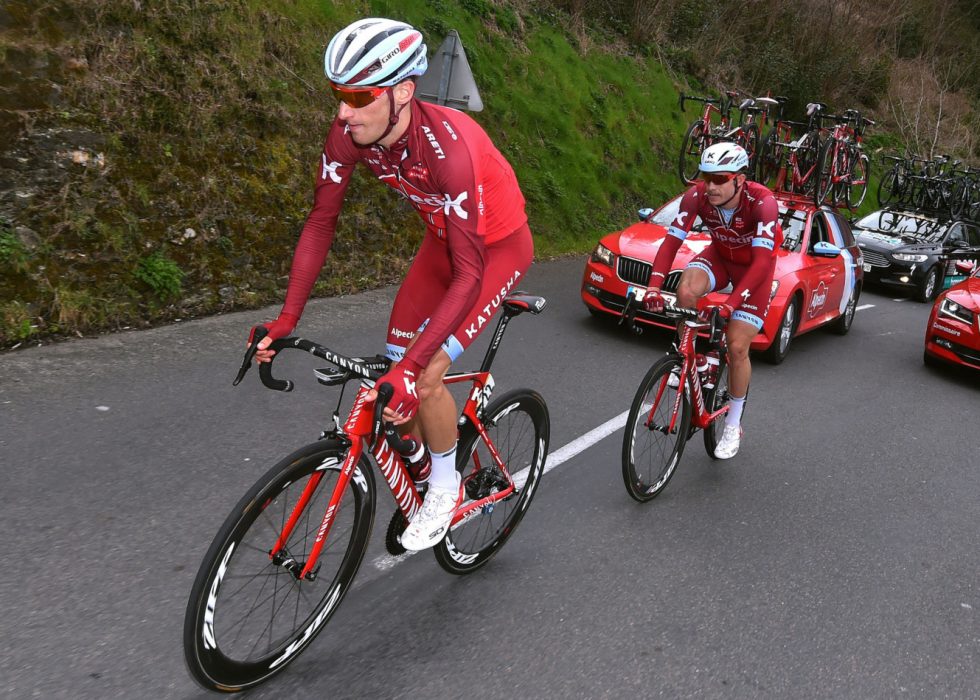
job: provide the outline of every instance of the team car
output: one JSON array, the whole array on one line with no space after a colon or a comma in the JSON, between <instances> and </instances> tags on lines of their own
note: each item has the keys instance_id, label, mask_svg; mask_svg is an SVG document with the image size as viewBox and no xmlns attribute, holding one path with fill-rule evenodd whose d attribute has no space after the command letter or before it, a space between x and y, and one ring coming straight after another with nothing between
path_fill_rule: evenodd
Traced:
<instances>
[{"instance_id":1,"label":"team car","mask_svg":"<svg viewBox=\"0 0 980 700\"><path fill-rule=\"evenodd\" d=\"M750 346L754 350L761 351L765 360L777 365L784 360L795 336L828 324L837 333L846 334L852 325L863 282L863 260L847 221L831 208L814 204L797 196L776 193L784 241L779 249L767 316L763 327ZM641 300L646 291L654 259L680 204L681 196L677 196L655 212L649 209L640 210L640 221L620 231L602 237L586 263L581 288L581 297L591 314L602 317L622 315L628 296ZM710 244L710 235L697 219L675 258L662 290L669 303L676 301L675 292L683 269L689 261ZM635 312L635 323L673 329L677 322L661 314L651 313L641 308ZM706 302L723 302L731 288L710 293Z\"/></svg>"},{"instance_id":2,"label":"team car","mask_svg":"<svg viewBox=\"0 0 980 700\"><path fill-rule=\"evenodd\" d=\"M853 232L863 255L866 282L908 290L920 302L930 302L943 287L945 278L952 275L956 257L966 254L980 257L980 229L974 222L955 220L944 220L921 213L884 209L867 215L853 224Z\"/></svg>"},{"instance_id":3,"label":"team car","mask_svg":"<svg viewBox=\"0 0 980 700\"><path fill-rule=\"evenodd\" d=\"M940 294L933 306L927 325L923 361L928 365L938 365L944 362L961 365L976 370L980 370L980 306L980 266L970 261L961 261L954 264L957 271L964 274L972 270L972 275Z\"/></svg>"}]
</instances>

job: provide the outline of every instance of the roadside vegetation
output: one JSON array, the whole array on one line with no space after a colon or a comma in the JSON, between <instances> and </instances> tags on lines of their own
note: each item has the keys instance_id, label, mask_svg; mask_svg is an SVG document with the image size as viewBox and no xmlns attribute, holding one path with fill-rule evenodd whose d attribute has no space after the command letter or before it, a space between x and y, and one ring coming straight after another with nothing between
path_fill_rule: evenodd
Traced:
<instances>
[{"instance_id":1,"label":"roadside vegetation","mask_svg":"<svg viewBox=\"0 0 980 700\"><path fill-rule=\"evenodd\" d=\"M924 2L832 3L825 0L760 0L746 8L691 0L631 2L460 0L325 2L321 0L188 0L164 3L141 0L53 0L41 7L29 0L6 0L0 14L0 348L46 337L115 329L273 303L283 298L291 254L310 202L315 165L335 105L325 89L321 68L322 47L336 29L359 16L398 16L422 29L433 52L451 28L459 32L486 107L475 115L514 166L524 190L539 257L586 251L603 233L631 222L639 206L656 205L680 190L675 173L679 138L694 115L677 109L677 90L710 91L725 87L790 96L795 111L812 98L865 110L882 124L866 141L869 150L946 149L968 158L976 155L978 11L971 2ZM423 233L412 210L361 170L352 184L331 255L315 294L346 294L400 280ZM742 40L762 33L773 41Z\"/></svg>"}]
</instances>

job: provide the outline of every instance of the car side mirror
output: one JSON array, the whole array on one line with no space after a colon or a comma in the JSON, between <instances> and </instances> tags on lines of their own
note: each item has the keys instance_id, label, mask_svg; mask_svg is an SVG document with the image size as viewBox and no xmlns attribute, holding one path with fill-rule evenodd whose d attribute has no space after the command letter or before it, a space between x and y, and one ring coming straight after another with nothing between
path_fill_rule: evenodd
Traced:
<instances>
[{"instance_id":1,"label":"car side mirror","mask_svg":"<svg viewBox=\"0 0 980 700\"><path fill-rule=\"evenodd\" d=\"M645 208L638 209L638 214L640 222L647 222L652 216L655 211L651 208Z\"/></svg>"},{"instance_id":2,"label":"car side mirror","mask_svg":"<svg viewBox=\"0 0 980 700\"><path fill-rule=\"evenodd\" d=\"M841 255L841 248L828 242L820 241L813 246L812 254L815 256L833 258Z\"/></svg>"},{"instance_id":3,"label":"car side mirror","mask_svg":"<svg viewBox=\"0 0 980 700\"><path fill-rule=\"evenodd\" d=\"M973 262L964 260L962 261L957 261L955 264L955 268L958 273L965 275L969 275L973 270L975 266Z\"/></svg>"}]
</instances>

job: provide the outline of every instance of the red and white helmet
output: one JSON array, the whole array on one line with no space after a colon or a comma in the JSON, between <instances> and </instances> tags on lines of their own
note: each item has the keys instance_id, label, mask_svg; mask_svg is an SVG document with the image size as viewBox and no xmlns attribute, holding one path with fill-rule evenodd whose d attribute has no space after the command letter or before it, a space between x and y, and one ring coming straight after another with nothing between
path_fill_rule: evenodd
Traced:
<instances>
[{"instance_id":1,"label":"red and white helmet","mask_svg":"<svg viewBox=\"0 0 980 700\"><path fill-rule=\"evenodd\" d=\"M421 33L407 23L381 18L366 18L354 22L336 34L329 43L324 56L324 66L326 77L335 84L348 86L381 87L392 86L410 77L422 75L427 68L426 47Z\"/></svg>"},{"instance_id":2,"label":"red and white helmet","mask_svg":"<svg viewBox=\"0 0 980 700\"><path fill-rule=\"evenodd\" d=\"M749 168L749 156L743 147L735 143L729 142L722 142L711 145L702 152L699 168L701 172L710 173L720 173L725 172L738 173Z\"/></svg>"}]
</instances>

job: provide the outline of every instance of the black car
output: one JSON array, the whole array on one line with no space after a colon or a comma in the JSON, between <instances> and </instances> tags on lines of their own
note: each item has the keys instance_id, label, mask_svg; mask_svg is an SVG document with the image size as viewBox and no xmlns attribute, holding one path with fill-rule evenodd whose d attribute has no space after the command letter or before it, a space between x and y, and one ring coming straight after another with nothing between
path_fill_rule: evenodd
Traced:
<instances>
[{"instance_id":1,"label":"black car","mask_svg":"<svg viewBox=\"0 0 980 700\"><path fill-rule=\"evenodd\" d=\"M943 220L921 214L886 209L868 215L851 225L862 254L865 281L909 289L920 302L930 301L941 290L947 273L953 274L955 260L975 254L980 257L980 230L976 223L958 220Z\"/></svg>"}]
</instances>

